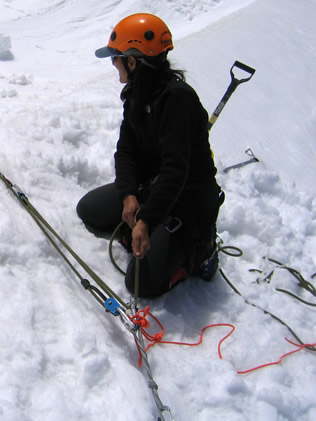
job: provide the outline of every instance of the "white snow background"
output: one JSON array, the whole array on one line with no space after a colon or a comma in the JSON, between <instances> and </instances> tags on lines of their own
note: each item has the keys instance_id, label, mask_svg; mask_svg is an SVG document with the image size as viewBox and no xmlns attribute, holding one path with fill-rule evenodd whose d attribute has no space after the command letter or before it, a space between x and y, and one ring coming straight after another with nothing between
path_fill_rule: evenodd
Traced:
<instances>
[{"instance_id":1,"label":"white snow background","mask_svg":"<svg viewBox=\"0 0 316 421\"><path fill-rule=\"evenodd\" d=\"M187 70L187 80L197 91L206 109L212 113L230 82L229 69L236 59L257 69L251 81L238 87L211 131L211 142L218 170L218 180L227 194L218 222L218 231L225 244L240 247L244 253L239 259L220 253L220 266L244 297L284 320L305 343L316 343L315 309L275 289L284 287L310 303L316 301L286 269L276 269L270 283L263 281L264 276L277 267L266 256L294 268L315 285L316 259L316 108L315 104L316 32L316 0L162 0L155 2L144 0L3 0L0 6L0 31L3 47L11 39L11 49L0 53L0 171L27 194L31 202L66 241L126 302L130 299L121 277L108 258L108 241L96 238L85 229L75 213L76 202L89 190L114 180L113 159L122 113L118 76L110 61L96 59L94 51L105 44L115 23L132 12L151 12L163 18L173 32L175 48L169 56L173 66ZM7 421L149 421L157 419L156 407L143 372L137 367L138 355L132 336L118 320L105 312L62 261L25 210L1 182L0 192L0 419ZM196 342L203 326L216 323L233 323L237 330L222 345L223 360L217 355L217 344L228 332L227 328L213 328L205 333L202 345L194 348L158 344L148 352L149 359L162 401L170 407L176 421L285 421L314 421L316 417L316 354L305 349L284 359L282 363L244 375L236 372L278 360L282 355L297 348L283 338L294 339L287 328L262 311L249 305L231 289L218 272L212 284L191 277L162 298L141 301L141 308L147 305L165 326L165 340ZM250 158L243 152L250 147L260 161L225 173L224 168ZM125 266L125 252L115 243L114 251L119 264ZM248 271L253 268L262 270L263 274Z\"/></svg>"}]
</instances>

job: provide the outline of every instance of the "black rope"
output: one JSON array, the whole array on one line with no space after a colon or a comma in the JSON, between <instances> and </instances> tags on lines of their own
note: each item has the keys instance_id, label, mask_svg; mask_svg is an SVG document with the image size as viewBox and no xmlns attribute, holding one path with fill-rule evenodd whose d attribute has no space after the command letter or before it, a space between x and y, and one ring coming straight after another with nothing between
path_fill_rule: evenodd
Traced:
<instances>
[{"instance_id":1,"label":"black rope","mask_svg":"<svg viewBox=\"0 0 316 421\"><path fill-rule=\"evenodd\" d=\"M304 343L298 336L292 328L285 322L281 319L265 309L264 309L258 305L251 302L244 297L243 296L236 287L235 287L224 273L222 269L219 270L219 271L223 278L234 291L236 293L241 297L244 299L245 303L254 307L264 312L264 313L269 315L284 326L288 328L288 329L297 341L302 345L304 345ZM306 346L305 348L311 351L316 352L316 347Z\"/></svg>"},{"instance_id":2,"label":"black rope","mask_svg":"<svg viewBox=\"0 0 316 421\"><path fill-rule=\"evenodd\" d=\"M121 274L125 276L125 274L126 274L124 270L122 270L116 262L113 255L113 243L117 233L121 227L124 223L124 221L121 221L117 227L115 229L112 234L109 244L109 256L111 261L113 265Z\"/></svg>"},{"instance_id":3,"label":"black rope","mask_svg":"<svg viewBox=\"0 0 316 421\"><path fill-rule=\"evenodd\" d=\"M314 285L303 277L302 274L295 269L287 266L276 260L271 258L267 258L267 260L277 265L277 267L273 269L270 273L260 280L262 282L266 282L270 283L275 272L277 268L286 270L296 278L298 282L298 286L304 289L311 294L316 297L316 289ZM304 300L292 292L282 288L276 288L276 291L280 292L285 293L307 305L311 306L316 307L316 304ZM255 272L264 273L260 270L256 269L250 269L251 272ZM313 278L315 274L310 277ZM258 278L256 282L259 282Z\"/></svg>"},{"instance_id":4,"label":"black rope","mask_svg":"<svg viewBox=\"0 0 316 421\"><path fill-rule=\"evenodd\" d=\"M232 257L241 257L243 254L242 250L240 248L232 246L221 246L219 243L218 248L217 246L219 252L223 252L223 253Z\"/></svg>"},{"instance_id":5,"label":"black rope","mask_svg":"<svg viewBox=\"0 0 316 421\"><path fill-rule=\"evenodd\" d=\"M293 293L287 290L279 288L276 288L276 291L284 293L289 295L303 303L309 306L311 306L316 307L316 304L306 301L299 297Z\"/></svg>"}]
</instances>

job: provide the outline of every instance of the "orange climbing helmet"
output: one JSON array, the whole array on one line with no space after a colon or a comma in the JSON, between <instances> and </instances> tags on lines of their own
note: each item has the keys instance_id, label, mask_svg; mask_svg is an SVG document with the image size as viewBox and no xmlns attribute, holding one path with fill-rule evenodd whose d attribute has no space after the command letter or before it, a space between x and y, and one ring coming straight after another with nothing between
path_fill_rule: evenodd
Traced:
<instances>
[{"instance_id":1,"label":"orange climbing helmet","mask_svg":"<svg viewBox=\"0 0 316 421\"><path fill-rule=\"evenodd\" d=\"M158 17L154 15L146 13L138 13L129 16L120 21L114 28L111 34L107 46L99 49L95 53L97 57L101 58L120 55L149 56L156 56L163 52L167 52L173 49L172 35L166 24Z\"/></svg>"}]
</instances>

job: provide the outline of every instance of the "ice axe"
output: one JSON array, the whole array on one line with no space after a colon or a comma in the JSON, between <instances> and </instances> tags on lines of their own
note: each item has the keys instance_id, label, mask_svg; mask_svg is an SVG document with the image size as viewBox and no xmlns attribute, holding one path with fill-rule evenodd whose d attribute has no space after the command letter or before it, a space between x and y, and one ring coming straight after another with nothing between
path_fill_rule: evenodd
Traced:
<instances>
[{"instance_id":1,"label":"ice axe","mask_svg":"<svg viewBox=\"0 0 316 421\"><path fill-rule=\"evenodd\" d=\"M255 72L255 69L238 61L235 61L233 65L230 70L231 77L231 81L225 93L209 120L208 125L209 132L228 101L230 97L236 89L239 84L244 83L250 80ZM241 79L236 78L234 74L234 68L240 69L250 75L249 76Z\"/></svg>"}]
</instances>

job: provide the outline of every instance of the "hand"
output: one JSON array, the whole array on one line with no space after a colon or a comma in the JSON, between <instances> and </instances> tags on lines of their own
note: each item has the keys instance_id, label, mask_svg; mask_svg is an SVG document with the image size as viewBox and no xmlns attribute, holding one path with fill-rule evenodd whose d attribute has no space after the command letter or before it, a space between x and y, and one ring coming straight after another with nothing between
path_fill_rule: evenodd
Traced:
<instances>
[{"instance_id":1,"label":"hand","mask_svg":"<svg viewBox=\"0 0 316 421\"><path fill-rule=\"evenodd\" d=\"M141 220L139 220L136 224L132 232L132 243L133 253L135 257L143 258L145 254L150 247L150 244L147 224Z\"/></svg>"},{"instance_id":2,"label":"hand","mask_svg":"<svg viewBox=\"0 0 316 421\"><path fill-rule=\"evenodd\" d=\"M136 223L136 219L135 217L137 212L139 211L140 207L139 203L135 195L127 195L123 201L123 205L122 220L126 222L130 227L132 229L135 227Z\"/></svg>"}]
</instances>

